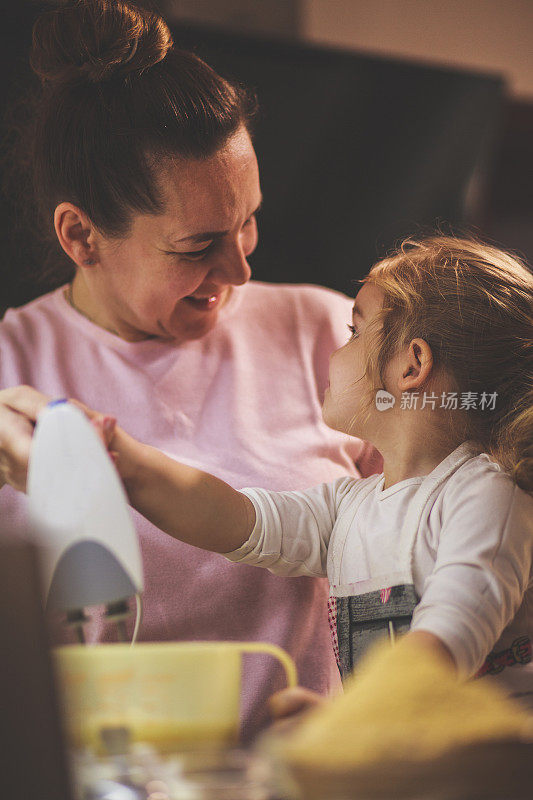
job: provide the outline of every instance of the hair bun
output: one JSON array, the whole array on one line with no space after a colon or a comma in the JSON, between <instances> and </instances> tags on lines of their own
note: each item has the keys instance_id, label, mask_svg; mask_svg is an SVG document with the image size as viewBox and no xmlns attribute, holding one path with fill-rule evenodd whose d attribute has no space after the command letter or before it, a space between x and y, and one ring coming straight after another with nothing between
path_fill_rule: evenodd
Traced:
<instances>
[{"instance_id":1,"label":"hair bun","mask_svg":"<svg viewBox=\"0 0 533 800\"><path fill-rule=\"evenodd\" d=\"M121 0L78 0L78 1L44 13L35 22L30 60L31 66L42 82L60 83L82 77L93 83L105 80L115 74L125 75L131 72L141 72L162 60L173 45L171 34L164 20L157 14L144 9L137 8Z\"/></svg>"}]
</instances>

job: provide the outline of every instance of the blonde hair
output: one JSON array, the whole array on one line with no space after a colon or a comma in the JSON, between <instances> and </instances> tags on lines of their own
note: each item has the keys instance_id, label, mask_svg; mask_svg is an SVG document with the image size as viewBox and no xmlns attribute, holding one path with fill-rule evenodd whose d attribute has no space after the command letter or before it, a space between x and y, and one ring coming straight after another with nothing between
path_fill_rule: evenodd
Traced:
<instances>
[{"instance_id":1,"label":"blonde hair","mask_svg":"<svg viewBox=\"0 0 533 800\"><path fill-rule=\"evenodd\" d=\"M443 433L446 437L473 440L508 472L516 483L526 491L533 492L533 275L520 259L497 248L473 239L438 235L418 240L407 238L397 250L373 266L368 276L362 282L378 286L384 293L383 307L377 316L367 360L366 375L373 392L384 384L385 367L397 351L419 337L425 340L432 349L435 373L447 375L460 397L468 392L495 398L495 403L487 402L484 408L468 408L463 414L449 412L450 428L447 424Z\"/></svg>"}]
</instances>

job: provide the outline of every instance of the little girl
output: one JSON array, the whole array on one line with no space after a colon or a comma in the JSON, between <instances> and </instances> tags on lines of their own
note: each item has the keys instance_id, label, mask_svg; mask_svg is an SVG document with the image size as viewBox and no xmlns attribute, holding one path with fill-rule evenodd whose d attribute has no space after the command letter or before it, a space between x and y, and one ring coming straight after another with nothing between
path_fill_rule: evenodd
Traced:
<instances>
[{"instance_id":1,"label":"little girl","mask_svg":"<svg viewBox=\"0 0 533 800\"><path fill-rule=\"evenodd\" d=\"M236 490L211 475L175 461L116 428L109 445L133 506L160 528L180 540L224 555L230 561L260 566L282 576L325 576L329 578L331 626L340 671L347 675L376 636L405 634L421 639L453 663L461 676L490 676L506 685L510 692L533 704L533 671L531 663L533 615L533 276L516 258L478 241L440 236L417 241L407 240L395 253L373 266L356 297L348 342L330 357L330 385L323 400L323 417L330 427L372 442L384 456L384 473L364 479L344 478L305 491L275 492L262 489Z\"/></svg>"}]
</instances>

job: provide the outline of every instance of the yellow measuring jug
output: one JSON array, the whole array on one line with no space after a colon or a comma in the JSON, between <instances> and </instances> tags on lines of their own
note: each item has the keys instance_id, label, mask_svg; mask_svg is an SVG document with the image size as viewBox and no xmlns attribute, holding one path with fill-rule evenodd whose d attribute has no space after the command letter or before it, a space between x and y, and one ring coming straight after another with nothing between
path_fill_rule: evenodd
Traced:
<instances>
[{"instance_id":1,"label":"yellow measuring jug","mask_svg":"<svg viewBox=\"0 0 533 800\"><path fill-rule=\"evenodd\" d=\"M88 747L98 753L106 752L106 741L147 742L163 754L182 748L200 745L226 746L238 743L242 664L242 654L255 653L271 655L282 664L289 687L297 684L296 669L292 658L278 646L267 643L245 642L185 642L171 643L109 644L88 646L74 645L56 648L53 653L62 701L67 735L71 744L77 748Z\"/></svg>"}]
</instances>

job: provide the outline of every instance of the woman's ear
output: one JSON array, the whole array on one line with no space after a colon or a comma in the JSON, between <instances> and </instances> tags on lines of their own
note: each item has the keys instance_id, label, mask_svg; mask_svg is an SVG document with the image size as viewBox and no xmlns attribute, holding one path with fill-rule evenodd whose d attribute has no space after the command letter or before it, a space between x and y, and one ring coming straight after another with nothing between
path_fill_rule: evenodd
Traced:
<instances>
[{"instance_id":1,"label":"woman's ear","mask_svg":"<svg viewBox=\"0 0 533 800\"><path fill-rule=\"evenodd\" d=\"M431 349L425 340L418 338L412 340L400 359L400 376L398 382L398 387L401 392L418 389L427 383L433 367L433 358Z\"/></svg>"},{"instance_id":2,"label":"woman's ear","mask_svg":"<svg viewBox=\"0 0 533 800\"><path fill-rule=\"evenodd\" d=\"M85 213L75 205L63 201L56 207L54 215L54 225L61 247L77 266L82 267L94 266L98 261L98 255L94 240L95 236L94 227Z\"/></svg>"}]
</instances>

